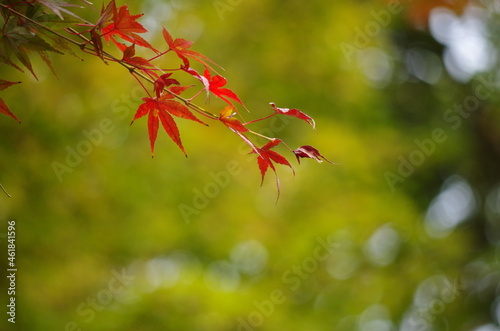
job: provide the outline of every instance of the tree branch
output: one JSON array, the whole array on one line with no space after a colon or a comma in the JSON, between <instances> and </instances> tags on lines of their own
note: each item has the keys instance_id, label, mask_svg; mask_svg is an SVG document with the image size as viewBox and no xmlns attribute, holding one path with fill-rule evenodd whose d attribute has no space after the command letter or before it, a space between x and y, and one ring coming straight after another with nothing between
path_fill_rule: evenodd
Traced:
<instances>
[{"instance_id":1,"label":"tree branch","mask_svg":"<svg viewBox=\"0 0 500 331\"><path fill-rule=\"evenodd\" d=\"M10 198L11 196L5 189L2 185L1 183L0 186L0 187L5 194Z\"/></svg>"}]
</instances>

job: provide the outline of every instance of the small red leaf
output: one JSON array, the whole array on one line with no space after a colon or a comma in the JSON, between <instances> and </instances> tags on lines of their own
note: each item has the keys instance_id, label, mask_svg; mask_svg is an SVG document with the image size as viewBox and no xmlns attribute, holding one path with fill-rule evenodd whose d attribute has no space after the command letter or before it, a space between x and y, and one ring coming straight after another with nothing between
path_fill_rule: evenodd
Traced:
<instances>
[{"instance_id":1,"label":"small red leaf","mask_svg":"<svg viewBox=\"0 0 500 331\"><path fill-rule=\"evenodd\" d=\"M294 174L295 173L293 168L286 158L276 152L269 150L277 145L282 141L279 139L273 139L261 148L258 148L251 152L258 154L257 162L262 176L261 185L262 185L266 173L269 167L274 171L276 179L276 183L278 192L278 200L280 193L280 184L276 169L273 163L273 161L280 164L285 165L291 168Z\"/></svg>"},{"instance_id":2,"label":"small red leaf","mask_svg":"<svg viewBox=\"0 0 500 331\"><path fill-rule=\"evenodd\" d=\"M189 49L192 46L193 42L183 39L179 38L173 39L169 32L163 27L163 36L170 50L174 51L177 55L183 62L185 67L189 67L190 65L188 57L195 60L202 64L207 68L211 68L207 62L209 62L216 65L216 64L205 56L199 53Z\"/></svg>"},{"instance_id":3,"label":"small red leaf","mask_svg":"<svg viewBox=\"0 0 500 331\"><path fill-rule=\"evenodd\" d=\"M167 73L160 76L154 83L154 90L158 98L160 97L161 93L164 89L164 88L169 86L172 85L180 85L180 84L177 80L170 78L168 78L172 75L171 73Z\"/></svg>"},{"instance_id":4,"label":"small red leaf","mask_svg":"<svg viewBox=\"0 0 500 331\"><path fill-rule=\"evenodd\" d=\"M206 69L203 76L208 82L208 87L209 91L233 107L233 103L226 98L229 98L239 103L246 108L243 103L237 95L231 90L226 88L222 88L222 86L225 86L227 82L225 78L219 75L211 77L210 70Z\"/></svg>"},{"instance_id":5,"label":"small red leaf","mask_svg":"<svg viewBox=\"0 0 500 331\"><path fill-rule=\"evenodd\" d=\"M275 112L279 114L291 116L304 120L314 128L315 128L315 123L314 119L297 109L281 108L276 107L275 103L271 102L270 105Z\"/></svg>"},{"instance_id":6,"label":"small red leaf","mask_svg":"<svg viewBox=\"0 0 500 331\"><path fill-rule=\"evenodd\" d=\"M154 66L145 59L141 57L136 57L135 54L135 44L133 44L123 49L123 56L122 60L127 63L131 65L147 72L151 70L145 67L152 67Z\"/></svg>"},{"instance_id":7,"label":"small red leaf","mask_svg":"<svg viewBox=\"0 0 500 331\"><path fill-rule=\"evenodd\" d=\"M96 54L98 56L104 61L103 48L102 39L101 41L101 36L96 32L95 28L94 28L90 30L91 38L93 47Z\"/></svg>"},{"instance_id":8,"label":"small red leaf","mask_svg":"<svg viewBox=\"0 0 500 331\"><path fill-rule=\"evenodd\" d=\"M300 158L310 158L314 159L318 162L320 163L324 160L332 164L336 164L338 163L333 163L320 154L320 153L317 149L313 147L308 145L304 145L293 151L293 152L296 156L298 162L300 165Z\"/></svg>"}]
</instances>

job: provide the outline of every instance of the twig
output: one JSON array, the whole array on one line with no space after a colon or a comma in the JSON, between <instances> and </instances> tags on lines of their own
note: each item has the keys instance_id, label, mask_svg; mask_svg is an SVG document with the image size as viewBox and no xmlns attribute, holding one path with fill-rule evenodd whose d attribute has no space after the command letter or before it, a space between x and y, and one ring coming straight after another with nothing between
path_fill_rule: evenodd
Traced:
<instances>
[{"instance_id":1,"label":"twig","mask_svg":"<svg viewBox=\"0 0 500 331\"><path fill-rule=\"evenodd\" d=\"M20 13L8 6L0 3L0 7L1 7L20 17L41 28L46 30L63 39L67 41L80 47L83 45L79 43L70 38L67 37L49 28L30 18Z\"/></svg>"},{"instance_id":2,"label":"twig","mask_svg":"<svg viewBox=\"0 0 500 331\"><path fill-rule=\"evenodd\" d=\"M5 189L2 185L1 183L0 186L0 187L5 194L10 198L11 196Z\"/></svg>"}]
</instances>

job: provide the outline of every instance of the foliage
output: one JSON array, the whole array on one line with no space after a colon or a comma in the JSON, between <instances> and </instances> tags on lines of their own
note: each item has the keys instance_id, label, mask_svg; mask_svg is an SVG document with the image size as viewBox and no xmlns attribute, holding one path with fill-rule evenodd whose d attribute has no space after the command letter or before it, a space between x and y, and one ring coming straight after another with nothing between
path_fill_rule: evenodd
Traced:
<instances>
[{"instance_id":1,"label":"foliage","mask_svg":"<svg viewBox=\"0 0 500 331\"><path fill-rule=\"evenodd\" d=\"M244 124L238 122L241 128L235 129L228 119L236 115L236 108L229 98L244 107L243 103L233 91L224 87L227 83L226 79L218 74L212 76L211 71L216 72L211 66L216 64L205 56L191 49L193 42L179 38L174 39L164 27L162 33L168 49L160 51L139 35L148 32L138 21L142 14L132 16L127 5L117 6L115 0L102 7L100 16L93 25L65 8L77 6L69 3L38 0L36 1L16 2L6 1L0 4L3 19L0 54L0 61L21 71L20 67L13 62L12 55L37 78L30 59L31 52L38 53L47 65L54 71L48 52L62 53L67 47L68 42L77 46L84 52L100 57L104 62L115 62L125 67L144 89L148 96L144 98L131 123L146 115L152 156L154 156L154 149L160 123L175 144L187 155L182 143L178 127L172 116L190 120L209 126L196 117L189 109L212 120L221 121L247 143L258 156L257 161L263 177L269 165L276 174L276 170L268 158L270 154L276 162L292 167L287 160L278 153L268 151L269 143L260 149L247 137L242 134L242 127L270 117L261 118ZM206 91L208 100L210 93L221 99L234 109L234 113L218 116L209 112L192 102L202 91ZM177 80L169 77L176 72L185 72L202 82L204 88L190 97L180 96L191 86L181 86ZM305 120L314 127L314 119L296 109L278 108L271 102L275 114L283 114ZM182 61L178 69L171 65L167 67L160 63L172 51ZM122 53L121 59L110 54L104 47L103 39L106 43L112 42ZM152 52L155 54L147 59L136 55L136 45ZM0 98L0 112L19 121L5 103ZM192 66L190 60L197 61L205 67L202 76ZM153 96L140 79L153 83ZM0 87L3 89L17 83L0 80ZM281 141L271 137L266 137L270 142ZM278 177L276 177L278 196L280 187ZM87 1L81 0L86 6L91 4ZM245 128L244 132L256 133ZM129 42L128 46L119 40ZM301 157L309 157L307 153ZM76 30L84 27L83 31Z\"/></svg>"},{"instance_id":2,"label":"foliage","mask_svg":"<svg viewBox=\"0 0 500 331\"><path fill-rule=\"evenodd\" d=\"M227 97L239 111L209 91L211 106L205 106L207 87L197 77L179 70L155 85L141 79L149 93L115 61L106 65L92 54L85 54L72 47L81 59L49 52L58 79L35 51L30 58L39 81L29 75L0 94L23 124L0 114L0 171L2 183L11 198L0 192L0 249L5 253L7 222L16 220L18 271L16 298L18 316L16 326L1 318L0 330L218 330L418 331L497 331L500 274L499 143L500 126L498 5L494 2L444 1L311 1L255 0L251 1L145 0L127 2L130 14L145 13L138 21L151 33L142 37L158 50L167 50L162 25L171 33L196 42L190 48L224 65L226 73L210 62L206 63L229 81L224 87L235 92L256 119L271 117L249 124L253 120L240 103ZM180 95L190 97L200 91L198 105L214 110L219 120L212 120L188 107L190 112L212 128L173 115L190 159L180 156L177 145L159 135L152 161L146 115L129 126L144 97L154 99L162 90L194 85ZM339 166L317 166L310 159L291 169L268 158L280 174L281 190L278 205L273 169L268 165L263 186L261 170L248 171L260 156L229 126L261 148L272 141L245 130L282 140L271 152L305 144L301 152L315 154L310 145ZM316 120L317 131L305 120L276 113L266 102L274 101L276 107L304 110ZM97 10L62 7L95 23L101 15L100 2ZM148 60L157 53L135 44L126 55ZM1 79L17 82L19 70L2 64ZM477 30L488 45L480 61L472 61L484 45L467 34ZM173 51L157 63L184 63ZM451 73L482 64L465 79ZM103 45L121 60L125 53L103 40ZM453 54L458 48L469 61L453 63ZM201 78L206 66L188 57ZM0 272L0 289L8 289L4 266ZM349 57L341 49L344 42L355 46ZM64 164L64 173L56 173L53 164ZM12 61L28 72L13 54ZM446 44L451 36L459 43ZM117 42L131 44L115 36Z\"/></svg>"}]
</instances>

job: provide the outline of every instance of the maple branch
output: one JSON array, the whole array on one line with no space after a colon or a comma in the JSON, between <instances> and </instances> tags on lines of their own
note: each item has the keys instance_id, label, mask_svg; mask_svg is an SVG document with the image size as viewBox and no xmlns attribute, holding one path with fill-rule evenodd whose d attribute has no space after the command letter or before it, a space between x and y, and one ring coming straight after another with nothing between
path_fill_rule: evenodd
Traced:
<instances>
[{"instance_id":1,"label":"maple branch","mask_svg":"<svg viewBox=\"0 0 500 331\"><path fill-rule=\"evenodd\" d=\"M172 92L165 88L163 90L167 92L177 99L182 102L188 107L214 120L215 120L219 117L207 111L203 108L195 104L190 102L190 100L184 98ZM139 76L149 82L154 84L154 80L147 76L141 71L137 71L138 68L129 64L122 60L115 61L119 63L133 73Z\"/></svg>"},{"instance_id":2,"label":"maple branch","mask_svg":"<svg viewBox=\"0 0 500 331\"><path fill-rule=\"evenodd\" d=\"M0 3L0 7L1 7L9 11L15 15L26 20L35 25L67 41L80 47L80 48L84 46L84 45L77 42L72 39L65 36L51 29L28 17L21 13L20 13L8 6Z\"/></svg>"},{"instance_id":3,"label":"maple branch","mask_svg":"<svg viewBox=\"0 0 500 331\"><path fill-rule=\"evenodd\" d=\"M271 102L272 114L243 123L232 117L238 114L242 121L246 121L229 99L236 101L249 111L245 105L233 91L223 87L227 83L226 79L218 74L207 62L220 66L201 54L189 49L192 42L179 38L174 39L163 27L163 36L168 45L168 50L160 52L135 33L142 33L148 31L135 20L142 15L131 15L126 5L117 8L114 0L110 1L107 7L103 7L99 20L94 25L61 7L74 5L58 0L54 1L28 0L16 2L0 1L0 8L10 13L5 15L2 30L4 37L10 38L5 31L8 23L18 23L12 30L21 28L21 32L35 35L37 32L46 37L46 31L61 39L48 37L65 49L72 50L63 41L78 46L81 52L98 57L106 64L110 61L118 63L126 69L142 87L149 97L144 99L145 103L141 104L132 122L148 113L148 128L152 154L154 157L154 146L160 121L171 138L187 156L181 141L179 131L167 108L171 105L173 115L191 120L207 125L196 117L188 108L200 115L220 121L252 148L252 152L258 155L257 159L263 182L267 170L271 168L275 175L278 194L276 203L280 196L280 182L274 163L289 166L295 175L295 171L286 158L270 149L281 143L294 153L299 163L301 158L312 158L319 162L326 161L332 163L321 155L318 150L311 146L305 145L293 150L280 139L266 136L262 134L248 129L246 125L269 119L277 114L291 116L305 121L315 129L315 120L298 109L280 108ZM66 24L60 11L82 20L86 24L76 24L76 27L83 26L91 27L90 30L78 31L73 27L61 27L64 35L16 10L13 6L20 4L32 5L38 2L54 12ZM201 81L204 88L190 98L180 97L181 93L191 86L178 86L178 90L167 87L171 85L181 85L176 79L166 79L172 74L165 72L182 70ZM218 116L191 102L203 92L207 91L207 102L210 92L229 104ZM172 51L185 63L176 69L166 69L150 63ZM63 54L56 47L49 45L42 39L34 50L39 52L45 62L54 71L50 62L42 50L50 50ZM13 47L19 60L36 76L26 54L28 50L15 44ZM157 54L148 60L135 55L135 44L153 51ZM248 132L270 141L259 149L243 132ZM123 55L121 59L104 50L104 39L108 50L110 40L122 51ZM188 57L204 65L205 70L202 76L190 67ZM15 83L0 80L0 90ZM0 112L18 120L8 109L0 108ZM144 81L151 83L156 97L152 96ZM133 44L129 46L116 40L116 36ZM7 56L7 64L19 69ZM0 188L7 196L11 196L0 183ZM162 102L163 96L170 100ZM87 0L80 0L88 4ZM214 71L217 75L211 76Z\"/></svg>"},{"instance_id":4,"label":"maple branch","mask_svg":"<svg viewBox=\"0 0 500 331\"><path fill-rule=\"evenodd\" d=\"M139 67L130 64L122 60L115 57L107 52L103 50L102 53L110 60L119 64L126 68L132 75L136 75L153 84L154 84L154 80L150 77L146 75L141 71ZM203 108L197 105L190 102L190 100L184 98L164 88L164 90L170 94L175 98L182 102L188 107L204 115L209 118L213 119L217 119L219 117L207 111ZM81 38L86 42L79 47L83 47L87 44L93 45L92 41L77 31L72 28L68 28L69 31L75 34ZM169 50L162 53L162 55L167 53ZM96 55L91 52L90 54ZM138 78L134 76L136 79Z\"/></svg>"},{"instance_id":5,"label":"maple branch","mask_svg":"<svg viewBox=\"0 0 500 331\"><path fill-rule=\"evenodd\" d=\"M11 196L5 189L2 185L1 183L0 186L0 187L5 194L10 198Z\"/></svg>"},{"instance_id":6,"label":"maple branch","mask_svg":"<svg viewBox=\"0 0 500 331\"><path fill-rule=\"evenodd\" d=\"M132 75L136 75L153 84L154 84L154 80L150 77L146 75L141 71L139 67L130 64L122 60L115 57L107 52L103 50L102 53L111 60L121 65L127 69ZM218 119L218 116L211 113L199 106L190 102L190 100L184 98L164 88L164 92L165 91L169 93L175 98L183 102L187 106L196 111L212 119ZM89 44L93 45L93 42L72 28L69 28L69 30L82 38L85 42L85 44ZM162 55L167 53L168 51L162 53Z\"/></svg>"},{"instance_id":7,"label":"maple branch","mask_svg":"<svg viewBox=\"0 0 500 331\"><path fill-rule=\"evenodd\" d=\"M85 43L80 43L45 26L6 5L0 3L0 7L1 7L9 11L15 15L22 18L43 29L75 45L79 47L82 51L89 50L93 50L87 45L93 45L93 42L77 31L72 28L64 29L80 37ZM132 73L136 74L150 83L154 84L154 80L147 76L141 71L135 69L141 69L131 65L122 60L117 58L103 50L102 54L111 60L120 64ZM203 108L176 94L164 89L165 91L169 93L175 98L181 101L188 107L212 119L217 119L219 117L207 111ZM97 55L90 51L89 54Z\"/></svg>"}]
</instances>

